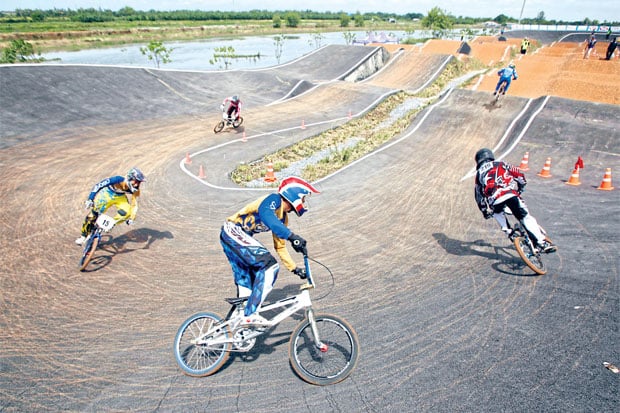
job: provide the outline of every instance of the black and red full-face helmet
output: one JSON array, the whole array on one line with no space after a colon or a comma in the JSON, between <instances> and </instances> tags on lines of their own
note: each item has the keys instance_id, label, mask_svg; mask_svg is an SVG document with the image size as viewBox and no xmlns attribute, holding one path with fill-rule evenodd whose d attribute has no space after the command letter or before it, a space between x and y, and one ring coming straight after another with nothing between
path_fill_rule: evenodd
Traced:
<instances>
[{"instance_id":1,"label":"black and red full-face helmet","mask_svg":"<svg viewBox=\"0 0 620 413\"><path fill-rule=\"evenodd\" d=\"M486 148L482 148L476 152L475 156L476 168L479 168L481 164L486 162L489 161L494 161L495 157L493 153L490 149Z\"/></svg>"}]
</instances>

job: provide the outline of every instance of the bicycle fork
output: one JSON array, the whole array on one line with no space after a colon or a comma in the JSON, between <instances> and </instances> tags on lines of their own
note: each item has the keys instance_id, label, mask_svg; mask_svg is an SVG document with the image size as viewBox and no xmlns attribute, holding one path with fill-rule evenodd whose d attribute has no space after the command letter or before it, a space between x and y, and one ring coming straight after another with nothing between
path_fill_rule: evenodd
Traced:
<instances>
[{"instance_id":1,"label":"bicycle fork","mask_svg":"<svg viewBox=\"0 0 620 413\"><path fill-rule=\"evenodd\" d=\"M324 353L328 351L328 346L320 340L320 337L316 323L316 320L314 316L314 312L312 308L307 309L307 317L309 321L313 335L315 345L320 351L320 352Z\"/></svg>"}]
</instances>

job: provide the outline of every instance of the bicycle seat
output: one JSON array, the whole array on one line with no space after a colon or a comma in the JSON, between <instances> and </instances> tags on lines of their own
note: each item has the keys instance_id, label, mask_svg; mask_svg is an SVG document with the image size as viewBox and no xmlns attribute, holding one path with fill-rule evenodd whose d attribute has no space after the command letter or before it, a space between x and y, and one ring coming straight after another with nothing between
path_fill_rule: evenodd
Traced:
<instances>
[{"instance_id":1,"label":"bicycle seat","mask_svg":"<svg viewBox=\"0 0 620 413\"><path fill-rule=\"evenodd\" d=\"M239 305L241 304L245 301L247 301L248 297L236 297L232 298L225 298L225 299L229 304L234 305Z\"/></svg>"}]
</instances>

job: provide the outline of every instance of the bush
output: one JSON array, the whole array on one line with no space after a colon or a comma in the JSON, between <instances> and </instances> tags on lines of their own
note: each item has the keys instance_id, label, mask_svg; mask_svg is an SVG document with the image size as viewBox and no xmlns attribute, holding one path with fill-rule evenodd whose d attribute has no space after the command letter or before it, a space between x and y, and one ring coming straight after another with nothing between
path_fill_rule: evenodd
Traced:
<instances>
[{"instance_id":1,"label":"bush","mask_svg":"<svg viewBox=\"0 0 620 413\"><path fill-rule=\"evenodd\" d=\"M0 58L0 63L15 63L34 62L38 62L43 60L35 57L33 45L21 39L18 40L12 40L7 48L3 49Z\"/></svg>"}]
</instances>

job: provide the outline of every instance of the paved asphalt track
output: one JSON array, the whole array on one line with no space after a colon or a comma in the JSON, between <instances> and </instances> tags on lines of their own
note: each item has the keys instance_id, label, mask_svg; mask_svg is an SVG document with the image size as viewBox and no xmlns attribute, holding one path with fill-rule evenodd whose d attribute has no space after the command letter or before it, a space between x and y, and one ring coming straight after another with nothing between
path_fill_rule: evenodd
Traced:
<instances>
[{"instance_id":1,"label":"paved asphalt track","mask_svg":"<svg viewBox=\"0 0 620 413\"><path fill-rule=\"evenodd\" d=\"M311 210L301 219L291 217L292 230L307 238L311 255L334 271L333 287L325 270L317 269L319 311L338 314L355 326L361 342L361 360L351 376L335 386L315 387L300 380L288 365L287 340L297 321L287 319L245 356L234 356L220 372L204 379L184 376L175 364L171 346L178 326L192 313L209 310L224 314L228 308L223 298L234 295L233 279L217 238L224 218L262 193L257 190L234 190L226 175L238 162L254 160L271 151L347 121L347 113L361 114L391 92L421 88L444 64L448 56L396 57L369 80L358 82L340 80L381 50L361 47L330 46L289 65L258 71L210 73L82 66L1 66L0 155L0 221L3 229L0 239L0 412L47 411L387 412L391 411L476 412L609 412L618 410L620 376L603 367L603 361L620 365L619 328L619 241L620 191L597 191L606 167L620 172L620 108L548 96L533 100L509 96L496 108L489 93L451 89L419 115L409 129L369 157L316 184L323 193L311 199ZM518 165L526 150L530 155L526 203L560 248L547 258L549 274L537 277L522 264L508 240L477 211L473 198L472 156L480 146L490 146ZM137 164L148 176L136 226L114 229L88 273L76 271L80 250L73 245L84 212L80 206L94 182ZM238 92L246 102L244 128L215 135L212 131L221 97ZM270 301L294 293L298 285L295 277L283 269ZM580 186L565 186L578 155L584 159ZM536 176L548 156L552 158L552 178ZM194 179L200 165L205 165L206 180ZM186 153L194 154L191 165L181 168Z\"/></svg>"}]
</instances>

